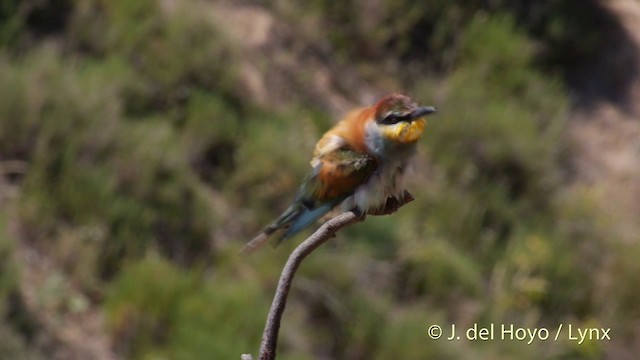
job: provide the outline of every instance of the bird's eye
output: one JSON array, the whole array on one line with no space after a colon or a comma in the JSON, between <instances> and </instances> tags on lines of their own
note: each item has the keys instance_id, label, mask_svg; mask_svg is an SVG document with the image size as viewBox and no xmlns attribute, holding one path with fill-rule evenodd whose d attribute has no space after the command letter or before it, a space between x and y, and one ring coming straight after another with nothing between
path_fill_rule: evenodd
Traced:
<instances>
[{"instance_id":1,"label":"bird's eye","mask_svg":"<svg viewBox=\"0 0 640 360\"><path fill-rule=\"evenodd\" d=\"M390 113L382 119L381 123L384 124L389 125L398 123L402 121L407 121L409 117L407 115L396 113Z\"/></svg>"}]
</instances>

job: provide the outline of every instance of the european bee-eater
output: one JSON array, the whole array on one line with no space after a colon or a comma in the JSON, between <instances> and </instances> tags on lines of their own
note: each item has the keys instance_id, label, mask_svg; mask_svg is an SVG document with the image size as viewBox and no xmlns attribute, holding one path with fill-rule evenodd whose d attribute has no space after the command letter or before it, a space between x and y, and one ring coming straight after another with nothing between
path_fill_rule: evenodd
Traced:
<instances>
[{"instance_id":1,"label":"european bee-eater","mask_svg":"<svg viewBox=\"0 0 640 360\"><path fill-rule=\"evenodd\" d=\"M278 243L294 235L304 229L340 204L343 211L355 210L363 214L379 215L392 212L405 203L413 199L405 189L403 179L409 161L416 150L416 144L425 129L426 116L437 111L433 106L420 106L406 95L394 93L381 98L375 105L353 111L326 133L316 145L311 163L312 169L310 173L305 179L293 203L275 220L243 247L242 253L247 254L252 252L265 242L275 232L281 231Z\"/></svg>"}]
</instances>

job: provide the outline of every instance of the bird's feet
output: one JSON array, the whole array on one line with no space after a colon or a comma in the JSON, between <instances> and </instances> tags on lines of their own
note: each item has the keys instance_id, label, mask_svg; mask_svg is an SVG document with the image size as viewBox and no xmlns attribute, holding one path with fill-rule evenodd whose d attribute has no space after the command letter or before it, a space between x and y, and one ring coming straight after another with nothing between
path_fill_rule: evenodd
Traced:
<instances>
[{"instance_id":1,"label":"bird's feet","mask_svg":"<svg viewBox=\"0 0 640 360\"><path fill-rule=\"evenodd\" d=\"M376 208L368 210L368 214L373 215L386 215L391 214L397 211L401 207L416 199L406 190L402 194L399 198L393 197L388 197L386 202L383 206Z\"/></svg>"},{"instance_id":2,"label":"bird's feet","mask_svg":"<svg viewBox=\"0 0 640 360\"><path fill-rule=\"evenodd\" d=\"M366 219L367 213L368 212L364 211L358 207L354 207L351 211L362 220L362 221Z\"/></svg>"}]
</instances>

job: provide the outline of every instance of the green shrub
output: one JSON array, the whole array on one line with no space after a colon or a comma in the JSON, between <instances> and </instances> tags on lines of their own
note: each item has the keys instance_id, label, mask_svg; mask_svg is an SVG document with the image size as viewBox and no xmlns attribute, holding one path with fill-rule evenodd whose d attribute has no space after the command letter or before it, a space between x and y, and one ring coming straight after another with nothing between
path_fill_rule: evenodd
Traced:
<instances>
[{"instance_id":1,"label":"green shrub","mask_svg":"<svg viewBox=\"0 0 640 360\"><path fill-rule=\"evenodd\" d=\"M20 15L18 10L21 4L20 0L12 0L8 1L3 1L0 7L0 49L1 49L8 45L14 45L15 39L22 29L24 20Z\"/></svg>"},{"instance_id":2,"label":"green shrub","mask_svg":"<svg viewBox=\"0 0 640 360\"><path fill-rule=\"evenodd\" d=\"M432 121L425 143L429 148L428 152L443 175L442 190L435 192L435 200L444 211L430 211L437 223L447 226L465 244L487 255L492 254L495 248L491 243L504 241L520 228L534 227L553 218L551 205L553 194L559 183L559 156L566 102L561 90L553 80L548 80L530 67L531 53L527 41L513 30L513 23L507 18L479 18L469 28L461 49L461 62L450 81L446 99L440 106L441 112L437 120ZM498 44L500 51L478 44Z\"/></svg>"},{"instance_id":3,"label":"green shrub","mask_svg":"<svg viewBox=\"0 0 640 360\"><path fill-rule=\"evenodd\" d=\"M178 312L182 301L193 294L197 286L197 278L192 274L180 271L167 262L159 259L147 259L124 269L114 282L105 303L109 327L113 333L117 348L124 354L134 356L134 358L144 358L144 353L169 341L177 321Z\"/></svg>"},{"instance_id":4,"label":"green shrub","mask_svg":"<svg viewBox=\"0 0 640 360\"><path fill-rule=\"evenodd\" d=\"M126 81L124 102L128 114L143 115L157 112L172 113L179 118L184 116L184 107L192 93L200 89L235 96L236 69L233 62L237 55L233 48L218 30L208 12L212 11L207 4L189 5L178 3L173 6L162 6L158 0L146 0L137 2L92 0L77 5L69 35L70 40L74 46L89 49L94 55L115 57L125 62L130 69L130 81Z\"/></svg>"},{"instance_id":5,"label":"green shrub","mask_svg":"<svg viewBox=\"0 0 640 360\"><path fill-rule=\"evenodd\" d=\"M533 68L534 53L530 42L516 30L513 20L506 16L479 16L470 23L462 38L456 69L447 83L438 118L431 121L424 143L435 172L431 182L424 184L416 202L416 221L424 221L403 242L409 289L413 289L413 296L421 296L423 286L427 297L444 296L445 300L460 293L461 287L465 297L476 298L487 292L491 300L477 316L487 316L493 321L516 318L520 321L540 321L539 314L555 314L553 319L584 309L588 309L594 304L582 301L593 290L593 284L584 281L592 271L583 267L572 249L574 242L563 230L563 213L558 200L561 181L564 122L566 116L567 100L558 82ZM421 246L411 237L419 239L426 237ZM566 196L564 202L577 201ZM481 285L488 280L491 286ZM441 279L438 274L448 276Z\"/></svg>"},{"instance_id":6,"label":"green shrub","mask_svg":"<svg viewBox=\"0 0 640 360\"><path fill-rule=\"evenodd\" d=\"M242 116L222 98L213 94L204 92L196 92L191 97L187 106L187 116L184 124L181 129L181 139L191 165L201 179L217 188L222 186L237 167L236 159L238 148L244 133L244 128Z\"/></svg>"},{"instance_id":7,"label":"green shrub","mask_svg":"<svg viewBox=\"0 0 640 360\"><path fill-rule=\"evenodd\" d=\"M1 153L3 157L23 159L30 162L19 207L21 224L28 235L51 246L72 271L88 285L97 275L112 276L124 258L142 256L151 244L178 262L186 264L198 257L207 258L209 251L209 210L195 181L189 176L190 166L169 121L149 120L139 123L126 121L122 112L122 78L109 79L113 72L111 66L84 66L77 62L65 59L52 47L44 47L40 52L26 58L21 65L8 64L2 70L7 72L8 81L1 84L0 121ZM69 252L65 247L72 247L84 254L79 262L73 252Z\"/></svg>"},{"instance_id":8,"label":"green shrub","mask_svg":"<svg viewBox=\"0 0 640 360\"><path fill-rule=\"evenodd\" d=\"M4 316L7 314L9 307L8 301L10 296L17 288L19 281L17 265L13 260L14 255L13 242L8 236L7 231L7 215L5 211L1 211L0 214L0 316Z\"/></svg>"},{"instance_id":9,"label":"green shrub","mask_svg":"<svg viewBox=\"0 0 640 360\"><path fill-rule=\"evenodd\" d=\"M255 281L237 281L229 277L213 277L205 282L199 279L196 272L179 270L166 261L150 258L128 267L115 279L105 305L110 330L114 336L120 352L136 359L148 358L154 354L163 354L173 359L214 358L234 358L245 352L255 352L264 322L267 302L262 302Z\"/></svg>"}]
</instances>

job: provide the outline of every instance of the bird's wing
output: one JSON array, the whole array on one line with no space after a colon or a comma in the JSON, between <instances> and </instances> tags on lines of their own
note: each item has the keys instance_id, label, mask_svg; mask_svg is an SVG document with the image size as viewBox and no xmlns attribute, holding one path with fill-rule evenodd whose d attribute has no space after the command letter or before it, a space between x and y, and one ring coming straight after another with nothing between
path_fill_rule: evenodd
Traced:
<instances>
[{"instance_id":1,"label":"bird's wing","mask_svg":"<svg viewBox=\"0 0 640 360\"><path fill-rule=\"evenodd\" d=\"M312 175L305 185L306 188L304 194L317 201L321 202L336 198L340 198L352 194L354 190L371 176L377 168L378 164L375 158L368 154L358 152L350 148L345 145L339 148L321 155L317 157L315 167Z\"/></svg>"},{"instance_id":2,"label":"bird's wing","mask_svg":"<svg viewBox=\"0 0 640 360\"><path fill-rule=\"evenodd\" d=\"M282 214L253 239L243 248L242 253L247 254L254 251L267 241L270 236L280 230L285 230L276 243L277 244L299 232L326 214L346 198L352 194L359 185L363 183L374 173L378 166L375 158L368 154L355 151L342 142L339 147L333 146L339 142L328 142L331 149L324 148L325 151L317 152L312 163L314 167L303 183L293 204Z\"/></svg>"},{"instance_id":3,"label":"bird's wing","mask_svg":"<svg viewBox=\"0 0 640 360\"><path fill-rule=\"evenodd\" d=\"M374 157L368 154L355 151L346 146L325 153L314 160L316 164L312 172L305 181L293 206L299 206L299 214L290 222L290 226L280 241L292 236L320 218L353 193L355 189L369 178L377 168L377 163Z\"/></svg>"}]
</instances>

